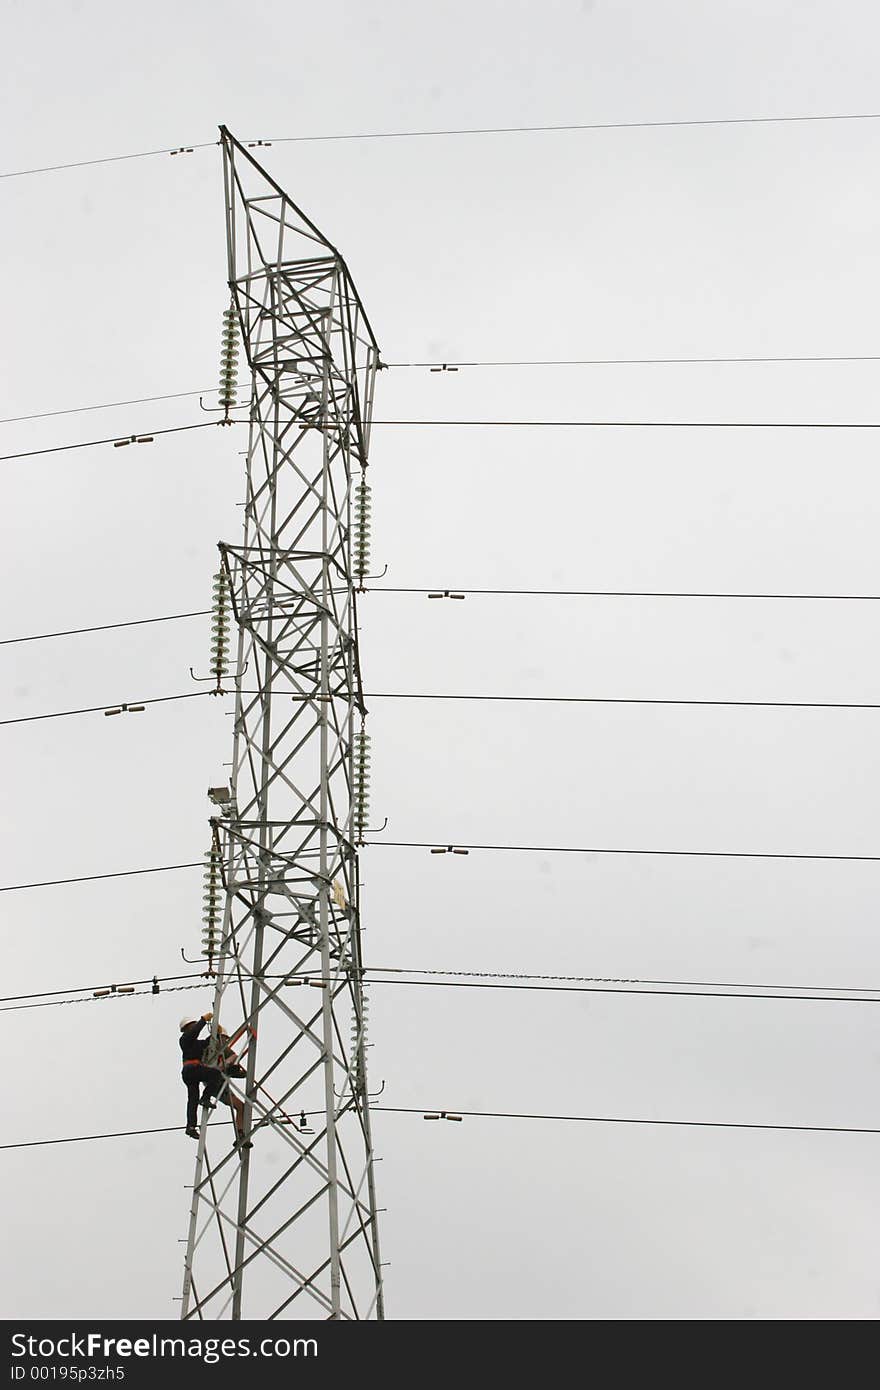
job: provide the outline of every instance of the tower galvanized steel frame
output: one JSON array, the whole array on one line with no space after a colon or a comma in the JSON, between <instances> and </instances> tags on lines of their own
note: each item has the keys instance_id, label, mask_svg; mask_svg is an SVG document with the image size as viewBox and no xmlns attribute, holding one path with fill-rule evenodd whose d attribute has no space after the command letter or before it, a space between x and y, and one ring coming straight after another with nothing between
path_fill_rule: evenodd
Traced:
<instances>
[{"instance_id":1,"label":"tower galvanized steel frame","mask_svg":"<svg viewBox=\"0 0 880 1390\"><path fill-rule=\"evenodd\" d=\"M366 1063L365 1016L353 786L352 735L363 711L352 561L352 509L355 483L366 466L374 381L380 357L372 331L342 256L224 126L222 134L230 288L252 381L243 542L221 547L238 631L232 773L228 798L214 822L223 846L225 905L218 951L212 1037L221 1021L232 1037L247 1078L227 1083L244 1104L244 1130L253 1147L234 1150L223 1105L201 1125L185 1259L182 1318L303 1317L358 1319L384 1317Z\"/></svg>"}]
</instances>

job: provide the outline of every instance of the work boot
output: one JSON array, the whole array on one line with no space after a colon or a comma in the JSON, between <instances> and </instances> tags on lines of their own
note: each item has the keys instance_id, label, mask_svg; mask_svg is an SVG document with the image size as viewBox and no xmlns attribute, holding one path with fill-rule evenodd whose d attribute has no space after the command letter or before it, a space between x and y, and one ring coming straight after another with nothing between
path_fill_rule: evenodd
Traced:
<instances>
[{"instance_id":1,"label":"work boot","mask_svg":"<svg viewBox=\"0 0 880 1390\"><path fill-rule=\"evenodd\" d=\"M188 1136L197 1140L199 1139L199 1132L197 1128L187 1126L185 1132Z\"/></svg>"}]
</instances>

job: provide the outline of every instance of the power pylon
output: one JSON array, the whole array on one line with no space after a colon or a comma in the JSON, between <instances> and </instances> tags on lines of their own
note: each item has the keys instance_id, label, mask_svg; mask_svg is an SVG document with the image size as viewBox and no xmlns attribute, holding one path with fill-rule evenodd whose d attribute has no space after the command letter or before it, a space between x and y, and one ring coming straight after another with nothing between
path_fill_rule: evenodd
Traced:
<instances>
[{"instance_id":1,"label":"power pylon","mask_svg":"<svg viewBox=\"0 0 880 1390\"><path fill-rule=\"evenodd\" d=\"M251 378L243 542L221 547L220 605L228 594L238 635L232 769L229 787L215 790L213 873L222 862L222 917L217 906L206 943L216 975L212 1044L222 1021L247 1076L227 1082L231 1096L242 1099L245 1144L233 1149L227 1110L203 1111L185 1259L182 1318L384 1317L367 1077L357 844L363 830L362 700L357 640L356 587L363 570L364 535L356 535L356 484L366 468L378 347L342 256L225 127L221 127L231 308L225 337L238 325ZM224 343L224 404L231 401L228 342Z\"/></svg>"}]
</instances>

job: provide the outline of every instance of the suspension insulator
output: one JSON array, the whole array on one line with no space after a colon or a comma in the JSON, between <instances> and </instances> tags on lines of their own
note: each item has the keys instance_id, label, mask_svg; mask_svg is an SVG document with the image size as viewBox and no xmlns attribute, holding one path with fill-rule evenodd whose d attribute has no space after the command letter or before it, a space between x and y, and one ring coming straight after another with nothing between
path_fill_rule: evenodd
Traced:
<instances>
[{"instance_id":1,"label":"suspension insulator","mask_svg":"<svg viewBox=\"0 0 880 1390\"><path fill-rule=\"evenodd\" d=\"M370 570L371 540L371 490L363 478L356 489L355 500L354 536L352 551L352 571L359 588L363 589L365 580Z\"/></svg>"},{"instance_id":2,"label":"suspension insulator","mask_svg":"<svg viewBox=\"0 0 880 1390\"><path fill-rule=\"evenodd\" d=\"M355 1089L361 1089L363 1085L363 1077L362 1062L367 1035L367 1018L366 997L361 995L362 1011L360 1020L356 1012L352 1014L351 1031L351 1053L350 1072Z\"/></svg>"},{"instance_id":3,"label":"suspension insulator","mask_svg":"<svg viewBox=\"0 0 880 1390\"><path fill-rule=\"evenodd\" d=\"M225 570L221 570L214 576L213 591L211 633L211 670L217 683L217 693L220 693L222 679L227 669L230 639L229 581Z\"/></svg>"},{"instance_id":4,"label":"suspension insulator","mask_svg":"<svg viewBox=\"0 0 880 1390\"><path fill-rule=\"evenodd\" d=\"M370 778L370 738L362 722L360 730L353 737L353 782L352 791L353 827L354 837L357 843L363 843L367 828L369 816Z\"/></svg>"},{"instance_id":5,"label":"suspension insulator","mask_svg":"<svg viewBox=\"0 0 880 1390\"><path fill-rule=\"evenodd\" d=\"M220 902L222 893L221 874L221 850L216 844L207 852L204 874L202 953L207 956L210 964L214 956L218 954L220 926Z\"/></svg>"},{"instance_id":6,"label":"suspension insulator","mask_svg":"<svg viewBox=\"0 0 880 1390\"><path fill-rule=\"evenodd\" d=\"M221 337L221 349L219 391L219 401L227 416L235 401L237 390L238 334L237 316L234 307L230 306L223 314L223 327Z\"/></svg>"}]
</instances>

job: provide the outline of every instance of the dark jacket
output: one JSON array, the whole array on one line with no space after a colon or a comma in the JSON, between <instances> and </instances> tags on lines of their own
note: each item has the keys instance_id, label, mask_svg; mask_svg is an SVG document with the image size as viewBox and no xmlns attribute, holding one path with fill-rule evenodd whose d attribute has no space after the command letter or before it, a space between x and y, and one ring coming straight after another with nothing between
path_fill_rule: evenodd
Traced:
<instances>
[{"instance_id":1,"label":"dark jacket","mask_svg":"<svg viewBox=\"0 0 880 1390\"><path fill-rule=\"evenodd\" d=\"M200 1019L181 1030L179 1042L184 1061L201 1061L208 1040L197 1036L206 1025L205 1019Z\"/></svg>"}]
</instances>

